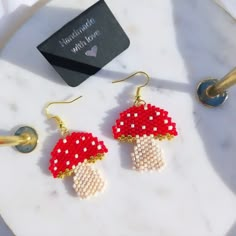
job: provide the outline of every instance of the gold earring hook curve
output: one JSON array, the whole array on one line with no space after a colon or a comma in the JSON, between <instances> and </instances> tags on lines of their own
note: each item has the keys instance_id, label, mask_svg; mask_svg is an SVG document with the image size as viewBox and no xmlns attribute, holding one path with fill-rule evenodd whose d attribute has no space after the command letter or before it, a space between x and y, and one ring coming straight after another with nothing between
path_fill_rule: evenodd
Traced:
<instances>
[{"instance_id":1,"label":"gold earring hook curve","mask_svg":"<svg viewBox=\"0 0 236 236\"><path fill-rule=\"evenodd\" d=\"M80 99L83 96L80 96L70 101L64 101L52 102L48 103L46 107L45 108L45 113L47 118L50 119L54 119L56 121L57 125L60 130L62 135L64 135L68 134L68 129L66 127L65 123L59 116L53 115L49 113L49 107L52 105L58 104L56 105L63 104L69 104L74 102Z\"/></svg>"},{"instance_id":2,"label":"gold earring hook curve","mask_svg":"<svg viewBox=\"0 0 236 236\"><path fill-rule=\"evenodd\" d=\"M150 77L149 76L146 72L142 71L137 71L139 72L136 72L123 79L114 81L111 83L117 83L125 81L131 78L132 77L133 77L140 74L144 75L146 78L146 82L142 85L138 86L136 92L134 105L138 105L136 106L143 104L143 103L146 104L144 100L141 99L141 94L140 96L141 90L141 89L148 85L149 81L150 81Z\"/></svg>"}]
</instances>

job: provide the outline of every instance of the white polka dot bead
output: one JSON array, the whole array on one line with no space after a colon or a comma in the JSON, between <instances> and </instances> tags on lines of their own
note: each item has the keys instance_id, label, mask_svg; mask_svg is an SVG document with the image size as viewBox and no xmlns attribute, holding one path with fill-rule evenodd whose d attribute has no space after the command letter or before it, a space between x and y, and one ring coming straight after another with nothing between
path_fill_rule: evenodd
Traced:
<instances>
[{"instance_id":1,"label":"white polka dot bead","mask_svg":"<svg viewBox=\"0 0 236 236\"><path fill-rule=\"evenodd\" d=\"M133 169L140 171L148 171L157 170L161 168L164 164L162 159L163 155L162 151L153 136L144 136L142 137L136 138L136 145L134 149L134 151L131 155L133 164Z\"/></svg>"},{"instance_id":2,"label":"white polka dot bead","mask_svg":"<svg viewBox=\"0 0 236 236\"><path fill-rule=\"evenodd\" d=\"M84 163L79 163L74 169L74 175L75 173L74 179L74 183L73 187L77 193L82 199L86 199L97 194L98 192L102 192L106 183L104 181L97 170L94 170L90 164L86 162L82 162Z\"/></svg>"},{"instance_id":3,"label":"white polka dot bead","mask_svg":"<svg viewBox=\"0 0 236 236\"><path fill-rule=\"evenodd\" d=\"M63 142L64 144L68 142L67 141L66 139L63 139Z\"/></svg>"}]
</instances>

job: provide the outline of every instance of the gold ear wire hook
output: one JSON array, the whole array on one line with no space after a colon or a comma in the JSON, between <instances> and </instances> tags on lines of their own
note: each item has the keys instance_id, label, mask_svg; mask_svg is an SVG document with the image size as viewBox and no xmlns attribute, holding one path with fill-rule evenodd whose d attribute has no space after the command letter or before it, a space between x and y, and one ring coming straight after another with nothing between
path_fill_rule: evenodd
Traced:
<instances>
[{"instance_id":1,"label":"gold ear wire hook","mask_svg":"<svg viewBox=\"0 0 236 236\"><path fill-rule=\"evenodd\" d=\"M68 133L68 129L67 129L64 121L58 116L53 115L49 113L49 110L48 112L50 106L52 105L59 104L69 104L74 102L82 97L83 96L80 96L70 101L66 101L52 102L48 103L46 107L45 108L45 113L48 119L55 119L56 122L58 127L60 130L62 135L66 135Z\"/></svg>"},{"instance_id":2,"label":"gold ear wire hook","mask_svg":"<svg viewBox=\"0 0 236 236\"><path fill-rule=\"evenodd\" d=\"M140 96L141 90L141 89L147 85L149 83L150 79L149 75L145 72L141 71L138 71L123 79L114 81L111 83L117 83L122 82L131 78L132 77L133 77L139 74L144 74L142 75L146 76L146 82L142 85L137 87L135 98L135 100L134 105L138 106L142 104L143 102L145 105L145 101L141 99L141 94Z\"/></svg>"}]
</instances>

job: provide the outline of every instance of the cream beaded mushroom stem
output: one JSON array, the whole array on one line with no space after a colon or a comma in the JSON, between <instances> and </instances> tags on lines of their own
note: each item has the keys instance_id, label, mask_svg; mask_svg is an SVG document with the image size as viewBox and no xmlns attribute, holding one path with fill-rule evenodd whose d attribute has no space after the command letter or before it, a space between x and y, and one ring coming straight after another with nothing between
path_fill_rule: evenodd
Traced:
<instances>
[{"instance_id":1,"label":"cream beaded mushroom stem","mask_svg":"<svg viewBox=\"0 0 236 236\"><path fill-rule=\"evenodd\" d=\"M137 136L136 139L136 144L134 147L134 151L131 155L133 164L133 169L140 171L148 171L157 170L161 168L164 164L163 159L163 153L157 142L154 138L154 135L147 136L145 135L142 137Z\"/></svg>"},{"instance_id":2,"label":"cream beaded mushroom stem","mask_svg":"<svg viewBox=\"0 0 236 236\"><path fill-rule=\"evenodd\" d=\"M98 192L102 192L104 190L105 182L97 170L92 168L91 164L86 161L82 162L84 163L80 163L75 167L73 169L74 174L73 180L74 178L74 183L73 188L82 199L86 199L92 196L95 196Z\"/></svg>"}]
</instances>

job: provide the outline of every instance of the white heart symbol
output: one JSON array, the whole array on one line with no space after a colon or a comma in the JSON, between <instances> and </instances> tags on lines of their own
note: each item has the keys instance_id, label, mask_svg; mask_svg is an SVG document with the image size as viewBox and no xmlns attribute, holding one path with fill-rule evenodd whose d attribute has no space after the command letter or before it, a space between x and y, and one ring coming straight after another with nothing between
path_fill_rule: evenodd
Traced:
<instances>
[{"instance_id":1,"label":"white heart symbol","mask_svg":"<svg viewBox=\"0 0 236 236\"><path fill-rule=\"evenodd\" d=\"M96 45L94 46L89 50L85 52L86 57L87 56L96 57L98 48Z\"/></svg>"}]
</instances>

